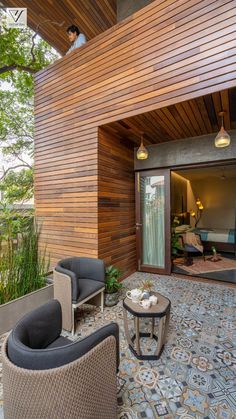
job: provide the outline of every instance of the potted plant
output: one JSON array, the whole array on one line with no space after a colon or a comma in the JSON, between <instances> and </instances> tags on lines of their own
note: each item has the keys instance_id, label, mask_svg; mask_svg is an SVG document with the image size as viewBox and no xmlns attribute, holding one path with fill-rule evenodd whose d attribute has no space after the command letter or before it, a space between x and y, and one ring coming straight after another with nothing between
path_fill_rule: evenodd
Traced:
<instances>
[{"instance_id":1,"label":"potted plant","mask_svg":"<svg viewBox=\"0 0 236 419\"><path fill-rule=\"evenodd\" d=\"M209 259L207 260L211 260L213 262L218 262L220 259L221 261L221 259L217 253L217 250L215 246L213 246L211 247L212 253L212 257Z\"/></svg>"},{"instance_id":2,"label":"potted plant","mask_svg":"<svg viewBox=\"0 0 236 419\"><path fill-rule=\"evenodd\" d=\"M179 240L180 235L176 233L172 233L171 240L171 252L172 260L173 260L179 255L179 251L183 251L183 248L180 243L180 238Z\"/></svg>"},{"instance_id":3,"label":"potted plant","mask_svg":"<svg viewBox=\"0 0 236 419\"><path fill-rule=\"evenodd\" d=\"M109 307L113 306L118 303L119 298L119 291L122 287L122 283L118 280L121 276L122 274L121 270L116 267L115 268L112 264L106 268L105 289L105 305Z\"/></svg>"},{"instance_id":4,"label":"potted plant","mask_svg":"<svg viewBox=\"0 0 236 419\"><path fill-rule=\"evenodd\" d=\"M180 242L180 234L176 233L176 227L180 224L179 220L177 216L175 216L171 227L171 259L173 264L173 260L179 255L179 251L183 251L183 248Z\"/></svg>"}]
</instances>

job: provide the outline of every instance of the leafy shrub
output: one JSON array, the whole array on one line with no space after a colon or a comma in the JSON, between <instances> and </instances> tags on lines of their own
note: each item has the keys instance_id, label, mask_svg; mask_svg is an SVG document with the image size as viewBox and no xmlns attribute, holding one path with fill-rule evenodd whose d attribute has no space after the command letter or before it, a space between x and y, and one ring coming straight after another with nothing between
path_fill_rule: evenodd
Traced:
<instances>
[{"instance_id":1,"label":"leafy shrub","mask_svg":"<svg viewBox=\"0 0 236 419\"><path fill-rule=\"evenodd\" d=\"M121 270L120 270L112 265L111 265L106 268L106 275L105 284L106 292L108 293L112 293L117 292L121 287L122 289L122 282L119 282L118 279L122 274Z\"/></svg>"},{"instance_id":2,"label":"leafy shrub","mask_svg":"<svg viewBox=\"0 0 236 419\"><path fill-rule=\"evenodd\" d=\"M16 222L11 220L4 219L4 223L0 223L3 230L4 244L5 244L2 248L0 256L0 304L3 304L45 286L46 282L46 275L49 269L49 260L46 259L45 250L40 253L39 250L39 240L40 232L33 219L24 220L25 225L20 234L18 230L19 242L17 246L14 243L14 234L13 227L15 228Z\"/></svg>"}]
</instances>

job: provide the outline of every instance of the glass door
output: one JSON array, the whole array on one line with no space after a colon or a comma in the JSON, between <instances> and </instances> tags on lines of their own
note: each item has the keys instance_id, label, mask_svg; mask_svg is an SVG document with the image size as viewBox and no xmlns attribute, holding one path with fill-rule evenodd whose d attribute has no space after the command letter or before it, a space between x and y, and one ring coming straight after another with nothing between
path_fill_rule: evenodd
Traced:
<instances>
[{"instance_id":1,"label":"glass door","mask_svg":"<svg viewBox=\"0 0 236 419\"><path fill-rule=\"evenodd\" d=\"M144 172L136 172L136 225L137 247L138 268L140 271L149 272L170 274L171 270L170 239L170 172L167 168L166 170L155 170Z\"/></svg>"}]
</instances>

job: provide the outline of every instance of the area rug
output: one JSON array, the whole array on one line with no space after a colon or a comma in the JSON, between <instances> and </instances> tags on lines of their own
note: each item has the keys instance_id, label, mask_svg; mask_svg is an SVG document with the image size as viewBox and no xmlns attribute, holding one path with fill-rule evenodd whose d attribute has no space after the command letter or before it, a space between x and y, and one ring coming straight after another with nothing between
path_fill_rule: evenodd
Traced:
<instances>
[{"instance_id":1,"label":"area rug","mask_svg":"<svg viewBox=\"0 0 236 419\"><path fill-rule=\"evenodd\" d=\"M193 264L189 266L186 266L182 263L184 262L183 258L179 258L174 261L174 265L175 265L183 270L184 270L191 274L198 274L217 271L236 269L236 259L231 259L220 256L220 260L216 262L212 262L212 261L208 259L211 257L206 257L205 262L202 256L196 256L198 257L193 257Z\"/></svg>"},{"instance_id":2,"label":"area rug","mask_svg":"<svg viewBox=\"0 0 236 419\"><path fill-rule=\"evenodd\" d=\"M105 309L102 315L98 309L86 305L78 313L78 324L75 339L80 339L106 323L112 321L118 322L120 329L120 353L121 359L118 380L118 419L160 418L165 419L214 419L236 419L236 290L225 286L208 284L171 277L140 273L135 273L124 281L123 297L128 289L136 287L145 279L153 279L155 290L163 294L171 300L171 318L167 340L163 353L158 361L139 361L132 354L128 348L124 333L123 323L122 300L114 307ZM152 343L147 340L143 347L146 351L151 349ZM144 322L141 327L146 328L150 326L148 322Z\"/></svg>"}]
</instances>

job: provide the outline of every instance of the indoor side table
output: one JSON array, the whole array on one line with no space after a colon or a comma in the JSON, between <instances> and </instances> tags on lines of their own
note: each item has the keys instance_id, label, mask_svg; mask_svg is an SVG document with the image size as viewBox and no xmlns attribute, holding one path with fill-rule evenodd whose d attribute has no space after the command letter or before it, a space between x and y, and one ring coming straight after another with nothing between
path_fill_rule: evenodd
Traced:
<instances>
[{"instance_id":1,"label":"indoor side table","mask_svg":"<svg viewBox=\"0 0 236 419\"><path fill-rule=\"evenodd\" d=\"M137 303L135 303L127 297L123 300L123 304L124 326L126 338L128 342L129 347L132 352L138 359L143 360L155 360L159 358L164 347L165 342L169 323L170 315L170 311L171 303L169 299L156 292L151 293L158 297L158 301L156 305L152 305L149 309L145 309ZM140 347L140 337L149 337L156 340L157 342L155 353L152 355L142 354ZM152 318L151 333L140 332L140 318ZM131 313L134 317L135 334L130 337L128 322L127 312ZM155 335L155 319L159 317L159 324Z\"/></svg>"}]
</instances>

